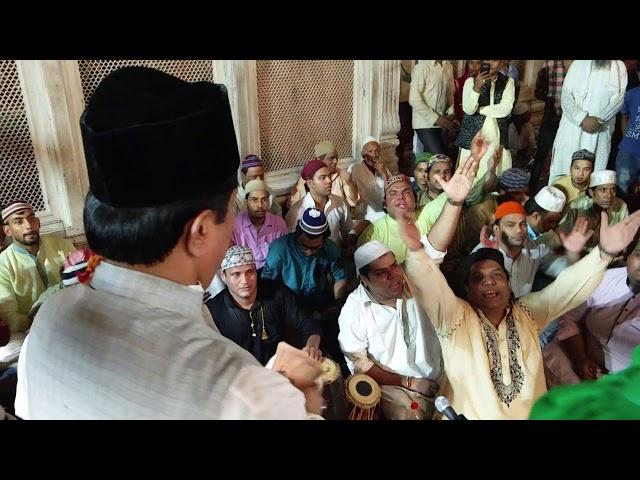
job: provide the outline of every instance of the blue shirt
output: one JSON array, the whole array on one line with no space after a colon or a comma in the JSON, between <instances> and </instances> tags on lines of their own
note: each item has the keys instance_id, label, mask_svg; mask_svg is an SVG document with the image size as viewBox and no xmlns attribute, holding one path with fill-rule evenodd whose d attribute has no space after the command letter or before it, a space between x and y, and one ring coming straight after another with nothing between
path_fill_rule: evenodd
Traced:
<instances>
[{"instance_id":1,"label":"blue shirt","mask_svg":"<svg viewBox=\"0 0 640 480\"><path fill-rule=\"evenodd\" d=\"M629 115L629 121L627 129L624 133L623 139L619 145L619 149L633 155L640 155L640 87L636 87L626 92L623 104L620 112L625 115Z\"/></svg>"},{"instance_id":2,"label":"blue shirt","mask_svg":"<svg viewBox=\"0 0 640 480\"><path fill-rule=\"evenodd\" d=\"M298 242L299 232L293 232L277 239L271 243L261 277L265 279L280 280L295 293L307 297L324 298L333 297L328 279L329 274L335 282L346 279L347 275L341 263L341 250L332 240L326 239L322 248L313 255L308 257L303 254Z\"/></svg>"}]
</instances>

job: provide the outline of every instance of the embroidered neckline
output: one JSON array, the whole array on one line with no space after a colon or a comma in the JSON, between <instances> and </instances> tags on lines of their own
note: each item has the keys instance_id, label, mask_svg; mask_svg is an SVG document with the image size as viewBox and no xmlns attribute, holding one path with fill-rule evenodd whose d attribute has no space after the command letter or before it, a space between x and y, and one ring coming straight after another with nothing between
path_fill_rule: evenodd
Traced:
<instances>
[{"instance_id":1,"label":"embroidered neckline","mask_svg":"<svg viewBox=\"0 0 640 480\"><path fill-rule=\"evenodd\" d=\"M486 320L481 319L481 323L485 334L487 347L487 352L490 356L490 376L496 392L501 401L508 406L520 393L524 380L524 375L517 358L517 352L520 348L520 341L513 317L513 308L511 308L505 320L507 329L507 343L509 354L509 370L511 378L511 383L506 386L503 380L502 365L499 352L498 341L493 329L488 325Z\"/></svg>"}]
</instances>

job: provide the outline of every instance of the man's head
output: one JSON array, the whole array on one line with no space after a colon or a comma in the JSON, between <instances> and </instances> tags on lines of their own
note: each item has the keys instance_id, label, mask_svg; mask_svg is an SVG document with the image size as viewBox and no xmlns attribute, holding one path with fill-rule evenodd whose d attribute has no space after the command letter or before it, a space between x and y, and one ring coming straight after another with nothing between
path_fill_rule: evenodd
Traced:
<instances>
[{"instance_id":1,"label":"man's head","mask_svg":"<svg viewBox=\"0 0 640 480\"><path fill-rule=\"evenodd\" d=\"M403 217L407 213L411 213L415 211L415 196L409 178L405 174L401 174L390 177L384 184L385 193L385 207L390 216L396 220Z\"/></svg>"},{"instance_id":2,"label":"man's head","mask_svg":"<svg viewBox=\"0 0 640 480\"><path fill-rule=\"evenodd\" d=\"M451 179L452 173L452 167L450 158L448 156L441 154L437 154L430 157L428 163L428 170L427 185L429 190L438 194L442 193L442 188L438 179L436 179L436 175L439 175L441 179L447 182Z\"/></svg>"},{"instance_id":3,"label":"man's head","mask_svg":"<svg viewBox=\"0 0 640 480\"><path fill-rule=\"evenodd\" d=\"M612 170L605 170L592 173L590 177L590 187L588 191L593 200L594 204L605 210L611 207L617 195L616 192L616 172Z\"/></svg>"},{"instance_id":4,"label":"man's head","mask_svg":"<svg viewBox=\"0 0 640 480\"><path fill-rule=\"evenodd\" d=\"M529 184L530 174L522 169L516 168L511 168L503 171L498 183L498 189L502 195L507 194L514 200L522 204L529 198Z\"/></svg>"},{"instance_id":5,"label":"man's head","mask_svg":"<svg viewBox=\"0 0 640 480\"><path fill-rule=\"evenodd\" d=\"M586 188L589 184L590 176L594 169L595 155L591 152L585 149L581 149L573 153L572 158L570 172L573 184L582 189Z\"/></svg>"},{"instance_id":6,"label":"man's head","mask_svg":"<svg viewBox=\"0 0 640 480\"><path fill-rule=\"evenodd\" d=\"M362 150L362 157L366 164L372 167L374 166L374 161L379 161L380 159L381 150L379 142L373 137L366 137L363 143Z\"/></svg>"},{"instance_id":7,"label":"man's head","mask_svg":"<svg viewBox=\"0 0 640 480\"><path fill-rule=\"evenodd\" d=\"M495 214L494 237L499 238L502 243L507 247L514 248L521 248L524 244L527 234L527 228L526 213L522 205L514 201L508 201L499 205Z\"/></svg>"},{"instance_id":8,"label":"man's head","mask_svg":"<svg viewBox=\"0 0 640 480\"><path fill-rule=\"evenodd\" d=\"M26 202L21 200L9 202L2 212L3 232L7 237L11 237L19 246L27 247L39 244L39 238L40 220L36 217L31 205Z\"/></svg>"},{"instance_id":9,"label":"man's head","mask_svg":"<svg viewBox=\"0 0 640 480\"><path fill-rule=\"evenodd\" d=\"M255 219L263 219L268 211L270 198L269 190L266 184L261 180L256 179L251 181L246 184L245 188L247 209L249 217Z\"/></svg>"},{"instance_id":10,"label":"man's head","mask_svg":"<svg viewBox=\"0 0 640 480\"><path fill-rule=\"evenodd\" d=\"M486 60L486 62L488 62L490 66L489 74L492 78L493 77L497 74L502 65L503 60Z\"/></svg>"},{"instance_id":11,"label":"man's head","mask_svg":"<svg viewBox=\"0 0 640 480\"><path fill-rule=\"evenodd\" d=\"M474 308L478 308L484 312L504 309L508 306L511 296L511 289L509 283L509 275L504 266L504 257L500 251L492 248L482 248L465 258L465 283L467 291L467 300Z\"/></svg>"},{"instance_id":12,"label":"man's head","mask_svg":"<svg viewBox=\"0 0 640 480\"><path fill-rule=\"evenodd\" d=\"M357 272L361 279L362 283L376 299L382 302L402 298L404 286L404 279L402 269L397 263L394 255L387 245L375 240L366 243L357 249L354 254L354 260Z\"/></svg>"},{"instance_id":13,"label":"man's head","mask_svg":"<svg viewBox=\"0 0 640 480\"><path fill-rule=\"evenodd\" d=\"M640 240L631 252L627 258L627 272L628 280L630 285L637 288L640 287Z\"/></svg>"},{"instance_id":14,"label":"man's head","mask_svg":"<svg viewBox=\"0 0 640 480\"><path fill-rule=\"evenodd\" d=\"M429 159L434 155L429 152L424 152L417 156L416 159L413 174L417 184L420 186L421 190L426 190L427 186L429 166Z\"/></svg>"},{"instance_id":15,"label":"man's head","mask_svg":"<svg viewBox=\"0 0 640 480\"><path fill-rule=\"evenodd\" d=\"M520 102L513 107L512 112L512 120L515 125L519 127L529 122L531 117L531 113L529 107L526 103Z\"/></svg>"},{"instance_id":16,"label":"man's head","mask_svg":"<svg viewBox=\"0 0 640 480\"><path fill-rule=\"evenodd\" d=\"M309 208L303 213L303 217L298 222L296 229L298 236L298 243L303 254L308 257L317 254L322 248L326 239L330 236L330 230L324 213L317 209L313 208Z\"/></svg>"},{"instance_id":17,"label":"man's head","mask_svg":"<svg viewBox=\"0 0 640 480\"><path fill-rule=\"evenodd\" d=\"M321 160L315 159L306 163L301 172L301 176L305 181L306 189L314 195L325 198L331 193L332 187L332 183L330 171L325 162Z\"/></svg>"},{"instance_id":18,"label":"man's head","mask_svg":"<svg viewBox=\"0 0 640 480\"><path fill-rule=\"evenodd\" d=\"M467 60L467 69L470 76L474 76L475 77L479 72L481 67L482 61L483 60Z\"/></svg>"},{"instance_id":19,"label":"man's head","mask_svg":"<svg viewBox=\"0 0 640 480\"><path fill-rule=\"evenodd\" d=\"M170 256L183 266L180 278L186 284L200 283L208 287L226 251L233 225L233 210L228 214L234 202L239 155L227 93L223 86L207 82L189 83L157 70L143 67L127 67L115 71L104 78L90 99L80 119L80 124L91 189L85 201L84 222L87 239L93 251L111 260L129 265L150 267L163 262Z\"/></svg>"},{"instance_id":20,"label":"man's head","mask_svg":"<svg viewBox=\"0 0 640 480\"><path fill-rule=\"evenodd\" d=\"M241 164L241 179L243 188L249 182L256 179L263 180L264 182L264 168L262 160L255 154L248 154L243 160Z\"/></svg>"},{"instance_id":21,"label":"man's head","mask_svg":"<svg viewBox=\"0 0 640 480\"><path fill-rule=\"evenodd\" d=\"M609 68L612 62L612 60L593 60L596 69L599 70L605 69Z\"/></svg>"},{"instance_id":22,"label":"man's head","mask_svg":"<svg viewBox=\"0 0 640 480\"><path fill-rule=\"evenodd\" d=\"M338 154L335 146L332 142L328 141L324 141L317 144L314 148L314 158L320 160L324 161L328 168L331 174L334 174L337 170Z\"/></svg>"},{"instance_id":23,"label":"man's head","mask_svg":"<svg viewBox=\"0 0 640 480\"><path fill-rule=\"evenodd\" d=\"M534 231L540 234L556 228L561 217L566 201L564 193L557 188L552 186L544 186L535 197L528 199L524 206L527 216L527 222Z\"/></svg>"},{"instance_id":24,"label":"man's head","mask_svg":"<svg viewBox=\"0 0 640 480\"><path fill-rule=\"evenodd\" d=\"M232 295L235 299L250 300L254 300L257 292L257 273L255 261L253 253L251 249L247 247L237 245L228 249L221 263L222 278Z\"/></svg>"}]
</instances>

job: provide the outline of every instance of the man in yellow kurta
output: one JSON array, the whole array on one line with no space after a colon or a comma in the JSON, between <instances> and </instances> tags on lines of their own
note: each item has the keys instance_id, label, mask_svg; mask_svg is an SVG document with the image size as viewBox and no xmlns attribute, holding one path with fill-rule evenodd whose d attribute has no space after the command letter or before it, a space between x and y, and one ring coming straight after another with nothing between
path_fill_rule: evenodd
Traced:
<instances>
[{"instance_id":1,"label":"man in yellow kurta","mask_svg":"<svg viewBox=\"0 0 640 480\"><path fill-rule=\"evenodd\" d=\"M61 281L60 270L68 254L74 250L73 244L70 240L52 237L39 237L40 221L35 215L32 207L24 201L15 201L7 205L2 211L3 230L6 235L13 238L13 243L0 253L0 318L8 324L11 332L24 332L30 327L31 321L28 315L33 304L44 291Z\"/></svg>"},{"instance_id":2,"label":"man in yellow kurta","mask_svg":"<svg viewBox=\"0 0 640 480\"><path fill-rule=\"evenodd\" d=\"M410 249L405 265L411 287L434 325L441 344L446 374L449 384L444 393L449 398L454 409L470 419L527 419L533 404L546 390L541 350L538 335L551 320L582 303L595 291L612 259L631 242L640 224L640 211L620 223L609 226L604 212L600 230L600 245L588 255L562 272L553 283L543 290L514 299L509 284L501 253L494 249L482 249L469 257L466 274L467 301L457 298L447 284L440 270L426 255L419 240L420 235L413 224L400 229Z\"/></svg>"}]
</instances>

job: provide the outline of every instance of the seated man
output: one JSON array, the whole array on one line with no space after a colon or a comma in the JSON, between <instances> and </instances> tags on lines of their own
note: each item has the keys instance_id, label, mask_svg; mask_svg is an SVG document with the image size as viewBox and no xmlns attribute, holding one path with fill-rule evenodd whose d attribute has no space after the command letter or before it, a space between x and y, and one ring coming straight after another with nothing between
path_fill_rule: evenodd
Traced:
<instances>
[{"instance_id":1,"label":"seated man","mask_svg":"<svg viewBox=\"0 0 640 480\"><path fill-rule=\"evenodd\" d=\"M381 386L383 412L386 419L402 419L410 409L411 402L417 402L424 419L432 419L434 412L434 400L440 390L443 370L443 364L439 342L430 321L407 287L402 268L398 264L392 251L381 242L373 240L358 248L355 253L354 258L361 282L355 291L351 293L341 311L339 319L340 331L338 339L351 371L355 373L365 373L375 379ZM427 240L428 248L442 258L442 253L434 250Z\"/></svg>"},{"instance_id":2,"label":"seated man","mask_svg":"<svg viewBox=\"0 0 640 480\"><path fill-rule=\"evenodd\" d=\"M481 242L475 247L474 252L486 247L498 249L504 256L503 264L510 278L510 287L516 299L531 292L536 274L539 270L554 278L558 276L566 267L579 259L586 243L592 232L588 231L584 222L578 222L567 237L561 232L561 238L567 253L565 257L556 254L543 240L539 241L530 239L527 232L528 227L526 210L518 203L511 200L500 205L496 211L492 238L487 238L487 229L483 229ZM541 198L547 191L542 189L537 198ZM562 195L560 191L556 191L557 195Z\"/></svg>"},{"instance_id":3,"label":"seated man","mask_svg":"<svg viewBox=\"0 0 640 480\"><path fill-rule=\"evenodd\" d=\"M416 160L416 165L414 171L415 182L412 186L416 196L416 208L419 209L431 201L435 199L442 193L442 189L439 183L436 179L436 175L446 181L450 179L453 173L450 159L445 154L434 155L428 152L423 152Z\"/></svg>"},{"instance_id":4,"label":"seated man","mask_svg":"<svg viewBox=\"0 0 640 480\"><path fill-rule=\"evenodd\" d=\"M241 246L233 246L226 253L221 265L222 278L228 287L206 303L221 334L253 354L256 359L264 365L274 356L279 342L284 341L294 346L304 346L303 350L317 360L321 360L320 343L320 326L299 306L299 302L294 293L287 287L273 280L258 279L253 252L249 248Z\"/></svg>"},{"instance_id":5,"label":"seated man","mask_svg":"<svg viewBox=\"0 0 640 480\"><path fill-rule=\"evenodd\" d=\"M598 233L601 216L601 212L606 211L609 225L613 225L620 222L629 216L629 212L626 203L616 196L616 172L611 170L593 172L590 177L590 186L588 190L588 196L580 197L569 204L569 208L560 225L560 229L566 233L572 229L579 217L585 217L590 228L595 232L587 244L588 251L598 245L599 238Z\"/></svg>"},{"instance_id":6,"label":"seated man","mask_svg":"<svg viewBox=\"0 0 640 480\"><path fill-rule=\"evenodd\" d=\"M71 240L54 237L39 237L40 222L30 205L23 201L15 201L8 204L2 211L3 230L6 235L13 238L13 243L0 254L0 319L5 320L12 332L26 332L32 323L28 316L30 310L34 303L43 292L61 281L60 270L68 254L75 249Z\"/></svg>"},{"instance_id":7,"label":"seated man","mask_svg":"<svg viewBox=\"0 0 640 480\"><path fill-rule=\"evenodd\" d=\"M340 362L340 354L337 342L337 315L347 295L348 279L342 260L339 246L329 239L330 232L325 215L318 209L310 208L305 211L294 232L279 238L271 244L261 278L269 280L279 280L299 296L303 307L310 311L315 319L322 319L323 339L322 351L327 351L331 357Z\"/></svg>"},{"instance_id":8,"label":"seated man","mask_svg":"<svg viewBox=\"0 0 640 480\"><path fill-rule=\"evenodd\" d=\"M381 159L381 149L380 144L374 137L366 137L362 147L362 162L351 164L349 171L353 183L356 187L360 196L360 203L353 216L358 219L363 219L372 222L384 216L383 206L384 196L384 183L391 175L388 168Z\"/></svg>"},{"instance_id":9,"label":"seated man","mask_svg":"<svg viewBox=\"0 0 640 480\"><path fill-rule=\"evenodd\" d=\"M514 166L525 169L535 156L536 150L536 141L534 132L530 121L531 117L531 113L527 104L523 103L517 103L513 108L508 134L509 138L509 148L512 160Z\"/></svg>"},{"instance_id":10,"label":"seated man","mask_svg":"<svg viewBox=\"0 0 640 480\"><path fill-rule=\"evenodd\" d=\"M322 211L327 219L331 234L329 238L337 245L355 250L355 245L357 238L357 233L354 227L349 208L342 198L332 194L332 184L330 170L322 160L312 160L306 163L301 173L301 177L306 181L305 186L306 192L305 196L295 203L286 215L285 220L289 231L294 232L306 208L316 208Z\"/></svg>"},{"instance_id":11,"label":"seated man","mask_svg":"<svg viewBox=\"0 0 640 480\"><path fill-rule=\"evenodd\" d=\"M247 210L237 215L235 219L230 244L246 246L253 250L257 268L261 269L264 265L270 244L276 239L288 233L286 224L281 217L269 211L269 202L270 195L267 185L261 180L256 179L249 182L245 186Z\"/></svg>"},{"instance_id":12,"label":"seated man","mask_svg":"<svg viewBox=\"0 0 640 480\"><path fill-rule=\"evenodd\" d=\"M605 218L601 225L600 246L560 274L554 282L543 290L514 299L510 288L502 254L494 249L482 249L468 257L466 274L468 293L466 301L455 297L438 268L425 252L416 227L410 224L400 230L410 249L406 264L406 272L414 294L434 325L441 344L448 383L445 393L455 411L471 419L526 419L534 402L546 392L541 350L538 336L548 322L584 302L597 288L613 258L632 241L640 225L640 212L636 212L623 222L609 227Z\"/></svg>"},{"instance_id":13,"label":"seated man","mask_svg":"<svg viewBox=\"0 0 640 480\"><path fill-rule=\"evenodd\" d=\"M314 160L322 160L327 166L330 172L332 185L331 194L342 198L349 207L354 208L360 203L360 197L357 188L352 181L349 170L337 168L338 156L336 148L332 141L324 141L317 144L314 148ZM306 192L305 188L306 182L301 176L295 185L287 202L289 207L297 202L305 196Z\"/></svg>"},{"instance_id":14,"label":"seated man","mask_svg":"<svg viewBox=\"0 0 640 480\"><path fill-rule=\"evenodd\" d=\"M426 220L434 209L440 214L448 200L447 194L441 193L437 198L426 205L416 219L416 204L409 178L402 174L390 177L385 183L385 201L384 205L387 212L385 216L366 228L358 239L358 247L372 240L379 240L391 249L399 263L404 263L407 251L406 245L401 239L398 232L400 219L407 215L413 217L422 235L426 235L434 224ZM438 183L440 190L452 178L445 168L444 176L439 173L433 175L433 180ZM484 180L475 183L472 192L469 197L477 196L477 191L482 189L487 177L491 174L489 169ZM472 161L462 163L456 173L460 174L470 168ZM473 158L479 158L483 145L473 146ZM449 158L441 155L431 157L435 163L443 163L440 157ZM457 235L460 230L456 229Z\"/></svg>"},{"instance_id":15,"label":"seated man","mask_svg":"<svg viewBox=\"0 0 640 480\"><path fill-rule=\"evenodd\" d=\"M589 184L590 177L593 171L595 160L595 155L584 148L573 153L570 168L570 174L561 176L553 182L553 186L559 188L565 195L567 199L567 206L579 197L585 197Z\"/></svg>"},{"instance_id":16,"label":"seated man","mask_svg":"<svg viewBox=\"0 0 640 480\"><path fill-rule=\"evenodd\" d=\"M592 380L598 377L600 372L615 373L630 366L633 349L640 344L640 304L637 297L640 292L640 241L627 259L627 267L608 269L601 283L592 295L581 305L559 317L559 328L554 341L549 343L543 351L548 383L552 385L576 384L583 380Z\"/></svg>"},{"instance_id":17,"label":"seated man","mask_svg":"<svg viewBox=\"0 0 640 480\"><path fill-rule=\"evenodd\" d=\"M247 195L245 189L248 182L257 179L264 181L265 177L265 172L262 160L257 155L249 154L242 160L238 174L238 184L235 202L234 203L234 210L236 214L243 212L247 207L246 201ZM282 210L276 199L274 194L270 191L269 202L269 210L274 214L282 217Z\"/></svg>"}]
</instances>

